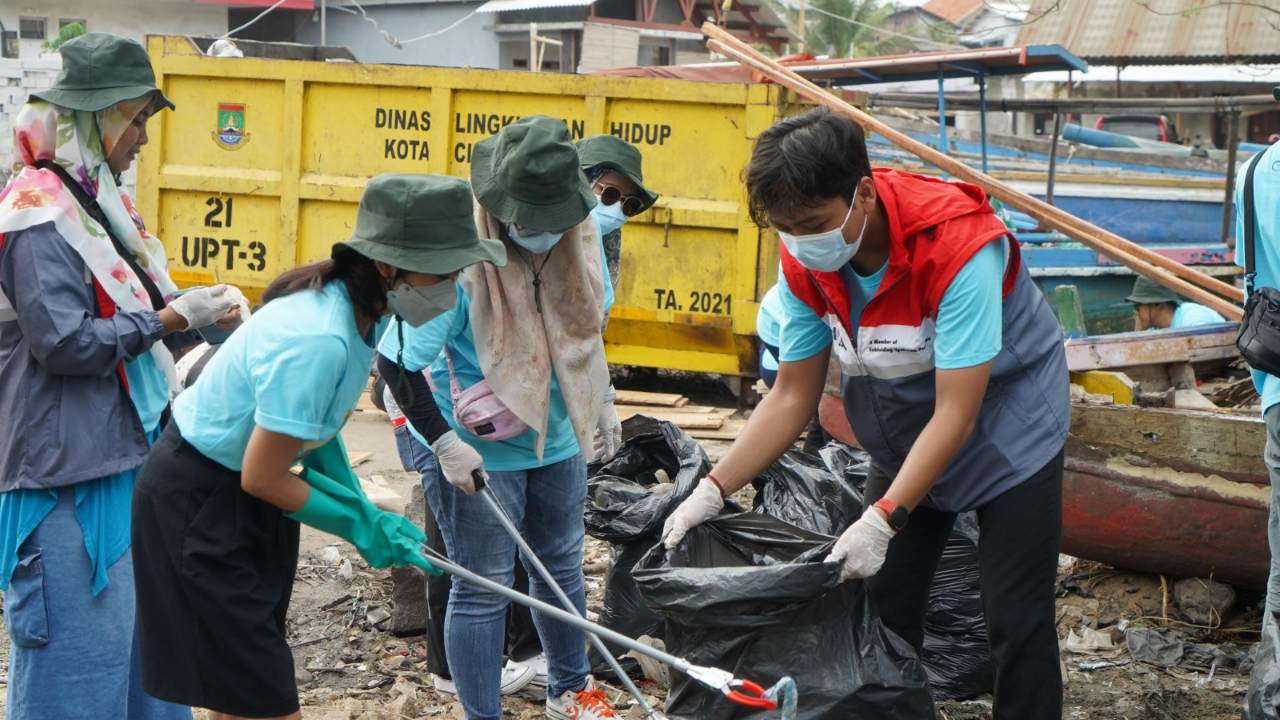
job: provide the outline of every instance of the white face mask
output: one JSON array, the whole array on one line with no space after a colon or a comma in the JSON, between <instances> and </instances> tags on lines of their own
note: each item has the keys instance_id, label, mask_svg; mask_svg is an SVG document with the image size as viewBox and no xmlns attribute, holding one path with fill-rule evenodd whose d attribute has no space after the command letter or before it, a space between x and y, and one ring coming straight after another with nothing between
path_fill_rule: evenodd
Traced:
<instances>
[{"instance_id":1,"label":"white face mask","mask_svg":"<svg viewBox=\"0 0 1280 720\"><path fill-rule=\"evenodd\" d=\"M513 242L531 253L537 254L546 253L559 242L564 233L540 232L534 232L526 234L521 234L513 223L508 229L509 237Z\"/></svg>"},{"instance_id":2,"label":"white face mask","mask_svg":"<svg viewBox=\"0 0 1280 720\"><path fill-rule=\"evenodd\" d=\"M851 260L858 250L866 229L870 214L864 216L864 222L857 238L851 243L846 242L843 235L844 230L851 216L857 196L855 191L849 210L841 224L832 230L805 235L794 235L778 232L788 250L797 261L807 269L824 272L836 271Z\"/></svg>"},{"instance_id":3,"label":"white face mask","mask_svg":"<svg viewBox=\"0 0 1280 720\"><path fill-rule=\"evenodd\" d=\"M412 286L406 283L401 283L387 293L388 308L410 326L419 327L456 306L456 290L454 281L443 281L431 285L421 286Z\"/></svg>"}]
</instances>

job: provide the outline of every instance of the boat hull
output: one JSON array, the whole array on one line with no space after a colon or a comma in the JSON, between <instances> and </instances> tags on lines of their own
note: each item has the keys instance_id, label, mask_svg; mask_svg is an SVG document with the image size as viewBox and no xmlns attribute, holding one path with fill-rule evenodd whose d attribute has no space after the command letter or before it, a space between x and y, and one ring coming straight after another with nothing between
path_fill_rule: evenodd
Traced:
<instances>
[{"instance_id":1,"label":"boat hull","mask_svg":"<svg viewBox=\"0 0 1280 720\"><path fill-rule=\"evenodd\" d=\"M1266 428L1258 417L1131 407L1074 405L1063 484L1063 552L1121 568L1180 577L1211 577L1246 588L1263 589L1269 566L1267 534L1269 483L1263 460ZM838 396L828 393L821 398L820 417L827 432L841 441L857 445Z\"/></svg>"}]
</instances>

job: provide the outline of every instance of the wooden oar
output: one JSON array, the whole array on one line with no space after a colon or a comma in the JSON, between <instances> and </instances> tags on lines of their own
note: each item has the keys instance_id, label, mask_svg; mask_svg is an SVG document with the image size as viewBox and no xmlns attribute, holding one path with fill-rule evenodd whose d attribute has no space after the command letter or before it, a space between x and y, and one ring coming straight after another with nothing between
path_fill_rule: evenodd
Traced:
<instances>
[{"instance_id":1,"label":"wooden oar","mask_svg":"<svg viewBox=\"0 0 1280 720\"><path fill-rule=\"evenodd\" d=\"M1075 240L1122 263L1137 273L1213 309L1229 319L1241 320L1243 310L1235 303L1243 301L1243 290L1176 262L1015 189L908 136L828 92L734 37L711 22L703 23L702 30L710 39L708 45L710 49L756 70L781 85L848 117L952 175L982 187L991 195Z\"/></svg>"}]
</instances>

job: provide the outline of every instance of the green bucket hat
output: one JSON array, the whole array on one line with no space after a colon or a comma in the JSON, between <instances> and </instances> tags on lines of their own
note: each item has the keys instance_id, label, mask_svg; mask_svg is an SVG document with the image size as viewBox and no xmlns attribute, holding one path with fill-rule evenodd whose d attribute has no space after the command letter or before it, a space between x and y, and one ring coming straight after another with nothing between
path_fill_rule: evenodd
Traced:
<instances>
[{"instance_id":1,"label":"green bucket hat","mask_svg":"<svg viewBox=\"0 0 1280 720\"><path fill-rule=\"evenodd\" d=\"M1127 302L1135 304L1148 304L1171 303L1177 304L1181 302L1179 296L1171 290L1144 276L1138 276L1130 294L1126 299Z\"/></svg>"},{"instance_id":2,"label":"green bucket hat","mask_svg":"<svg viewBox=\"0 0 1280 720\"><path fill-rule=\"evenodd\" d=\"M628 178L637 186L644 201L642 211L649 209L660 196L645 187L643 183L641 154L635 146L613 135L603 134L583 139L577 145L581 167L585 173L596 167L602 167L619 172Z\"/></svg>"},{"instance_id":3,"label":"green bucket hat","mask_svg":"<svg viewBox=\"0 0 1280 720\"><path fill-rule=\"evenodd\" d=\"M149 56L141 44L135 40L108 33L95 32L84 34L62 45L59 50L63 59L63 69L52 87L43 91L31 93L31 97L73 110L95 112L103 110L119 102L153 94L157 109L167 108L174 109L175 105L158 89Z\"/></svg>"},{"instance_id":4,"label":"green bucket hat","mask_svg":"<svg viewBox=\"0 0 1280 720\"><path fill-rule=\"evenodd\" d=\"M596 200L579 165L578 154L571 142L567 126L560 120L544 116L529 116L505 127L497 135L478 142L473 149L471 179L478 202L500 222L517 224L537 231L560 232L573 228L587 218Z\"/></svg>"},{"instance_id":5,"label":"green bucket hat","mask_svg":"<svg viewBox=\"0 0 1280 720\"><path fill-rule=\"evenodd\" d=\"M472 193L466 181L455 177L421 174L384 174L375 177L366 185L358 207L355 231L348 240L335 246L345 246L367 257L407 271L440 275L449 274L481 261L487 261L501 267L506 264L506 250L501 241L479 238L474 221Z\"/></svg>"}]
</instances>

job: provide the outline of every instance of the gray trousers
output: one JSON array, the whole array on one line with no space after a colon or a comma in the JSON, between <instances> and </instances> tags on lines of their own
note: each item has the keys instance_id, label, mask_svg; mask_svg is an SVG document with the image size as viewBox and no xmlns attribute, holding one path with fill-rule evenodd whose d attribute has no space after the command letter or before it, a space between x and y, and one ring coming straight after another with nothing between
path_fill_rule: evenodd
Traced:
<instances>
[{"instance_id":1,"label":"gray trousers","mask_svg":"<svg viewBox=\"0 0 1280 720\"><path fill-rule=\"evenodd\" d=\"M1271 483L1271 499L1268 517L1268 538L1270 553L1270 568L1268 577L1266 599L1266 610L1268 615L1280 609L1280 405L1273 405L1264 414L1267 436L1264 456Z\"/></svg>"}]
</instances>

